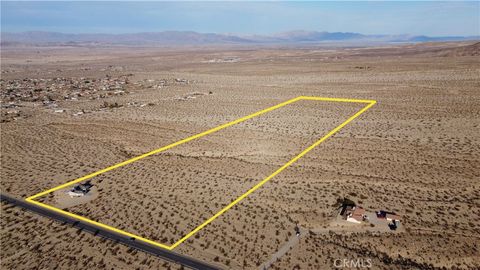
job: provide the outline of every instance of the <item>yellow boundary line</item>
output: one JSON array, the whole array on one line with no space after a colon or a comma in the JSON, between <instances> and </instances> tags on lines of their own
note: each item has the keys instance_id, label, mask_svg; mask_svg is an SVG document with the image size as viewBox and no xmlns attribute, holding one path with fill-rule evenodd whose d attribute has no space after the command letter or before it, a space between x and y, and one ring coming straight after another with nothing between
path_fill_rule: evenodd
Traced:
<instances>
[{"instance_id":1,"label":"yellow boundary line","mask_svg":"<svg viewBox=\"0 0 480 270\"><path fill-rule=\"evenodd\" d=\"M263 185L324 141L330 137L367 110L375 104L376 100L349 99L304 96L300 96L284 102L230 122L211 129L184 139L163 147L114 165L63 184L26 198L26 201L61 214L63 214L108 230L114 232L143 241L150 244L169 250L173 249L203 228ZM300 100L328 101L335 102L366 103L367 105L334 129L286 163L281 167L218 212L179 240L170 246L156 242L128 232L89 219L60 209L34 200L35 199L55 191L69 186L134 162L144 158L167 150L174 147L242 122L252 118L295 102Z\"/></svg>"}]
</instances>

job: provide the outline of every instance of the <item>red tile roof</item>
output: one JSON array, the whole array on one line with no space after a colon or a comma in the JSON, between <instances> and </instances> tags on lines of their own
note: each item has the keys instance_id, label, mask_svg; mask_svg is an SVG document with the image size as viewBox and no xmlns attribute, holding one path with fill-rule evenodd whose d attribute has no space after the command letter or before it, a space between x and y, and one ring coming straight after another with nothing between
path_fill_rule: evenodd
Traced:
<instances>
[{"instance_id":1,"label":"red tile roof","mask_svg":"<svg viewBox=\"0 0 480 270\"><path fill-rule=\"evenodd\" d=\"M359 221L361 221L363 220L363 216L365 213L365 209L359 206L358 206L351 212L352 216L351 217Z\"/></svg>"}]
</instances>

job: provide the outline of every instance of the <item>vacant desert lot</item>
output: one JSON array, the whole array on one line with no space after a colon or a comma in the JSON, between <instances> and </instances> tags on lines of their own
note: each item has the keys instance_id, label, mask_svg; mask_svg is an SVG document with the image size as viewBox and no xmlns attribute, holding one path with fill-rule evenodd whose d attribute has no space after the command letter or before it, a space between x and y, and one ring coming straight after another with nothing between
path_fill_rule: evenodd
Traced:
<instances>
[{"instance_id":1,"label":"vacant desert lot","mask_svg":"<svg viewBox=\"0 0 480 270\"><path fill-rule=\"evenodd\" d=\"M297 223L307 231L298 244L272 266L279 269L333 269L335 259L372 258L373 269L422 269L429 268L474 269L480 267L479 233L480 197L480 60L478 43L434 43L373 48L252 48L238 47L198 48L48 47L2 48L1 190L23 198L301 95L378 100L376 105L174 250L227 268L256 269L289 240ZM45 202L168 245L172 244L360 109L364 104L300 101L93 178L97 194L95 199L74 206L64 205L55 192L39 199ZM1 238L3 250L1 256L2 268L52 269L56 267L126 269L177 268L158 259L10 206L2 205ZM335 214L335 201L346 196L371 210L387 209L402 214L405 233L376 235L365 232L340 233L328 232L328 225ZM45 91L45 80L66 83L61 96L57 90ZM82 89L98 81L115 84L115 89ZM71 81L82 82L74 87L68 85Z\"/></svg>"}]
</instances>

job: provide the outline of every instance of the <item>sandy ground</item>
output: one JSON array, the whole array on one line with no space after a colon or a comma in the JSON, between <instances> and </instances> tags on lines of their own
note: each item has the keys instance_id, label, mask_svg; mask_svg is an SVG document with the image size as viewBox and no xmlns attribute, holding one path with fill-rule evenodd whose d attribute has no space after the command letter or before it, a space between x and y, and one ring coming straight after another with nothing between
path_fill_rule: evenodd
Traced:
<instances>
[{"instance_id":1,"label":"sandy ground","mask_svg":"<svg viewBox=\"0 0 480 270\"><path fill-rule=\"evenodd\" d=\"M91 189L88 193L83 196L79 197L73 197L68 194L69 189L63 189L52 192L53 196L53 201L51 204L58 208L63 209L67 209L75 206L80 205L86 204L95 199L98 197L98 188L95 186L91 188Z\"/></svg>"},{"instance_id":2,"label":"sandy ground","mask_svg":"<svg viewBox=\"0 0 480 270\"><path fill-rule=\"evenodd\" d=\"M173 84L158 88L144 87L140 84L129 89L128 94L97 99L61 100L55 103L66 112L56 114L52 108L30 102L21 102L24 117L1 124L1 189L19 197L26 197L300 95L370 99L378 101L374 107L175 249L179 252L234 269L257 269L291 238L296 223L311 231L271 268L278 269L331 269L337 259L372 258L373 269L390 269L438 267L472 269L480 267L478 244L480 205L480 134L480 70L478 48L467 43L437 43L361 49L307 48L217 48L213 49L107 48L2 48L2 79L6 81L25 78L98 78L130 74L129 81L187 79L188 84ZM69 204L51 195L40 199L70 211L167 244L172 244L362 107L356 104L302 101L93 178L97 196L85 203ZM2 268L80 269L85 268L146 269L171 267L162 261L29 213L3 205L2 211ZM347 197L369 208L395 211L402 215L405 232L393 233L326 231L334 219L336 199ZM124 106L99 110L104 101ZM236 58L234 62L214 60ZM149 106L128 106L132 102ZM56 265L49 264L53 255Z\"/></svg>"}]
</instances>

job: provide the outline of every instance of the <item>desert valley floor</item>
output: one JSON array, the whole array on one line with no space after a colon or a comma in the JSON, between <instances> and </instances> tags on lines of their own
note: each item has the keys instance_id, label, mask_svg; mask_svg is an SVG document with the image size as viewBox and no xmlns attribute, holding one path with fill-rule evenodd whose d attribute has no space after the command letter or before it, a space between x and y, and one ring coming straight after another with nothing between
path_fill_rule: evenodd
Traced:
<instances>
[{"instance_id":1,"label":"desert valley floor","mask_svg":"<svg viewBox=\"0 0 480 270\"><path fill-rule=\"evenodd\" d=\"M242 201L173 250L228 269L259 269L293 236L296 224L303 229L303 234L298 243L271 265L272 269L332 269L337 258L371 258L373 269L478 269L480 265L480 105L480 43L432 43L360 48L310 47L301 48L277 47L156 48L100 47L3 47L1 57L1 190L19 198L24 198L233 120L299 96L311 96L376 100L377 104ZM44 202L162 243L172 244L363 107L359 104L312 101L300 101L93 178L93 198L74 205L63 196L68 189L55 192L41 198ZM1 269L159 269L180 267L157 258L6 204L1 205ZM384 209L401 214L404 231L375 233L361 226L338 229L334 226L338 199L349 198L370 211Z\"/></svg>"}]
</instances>

